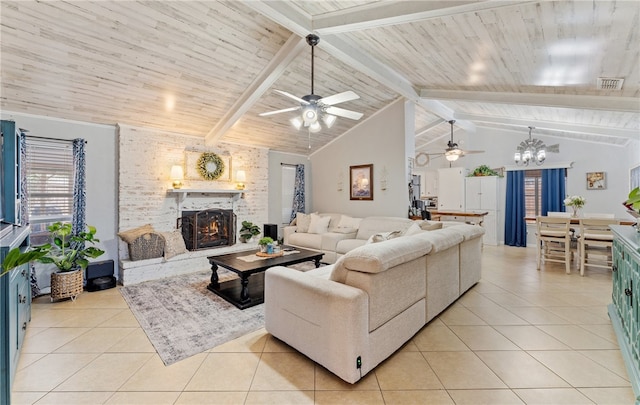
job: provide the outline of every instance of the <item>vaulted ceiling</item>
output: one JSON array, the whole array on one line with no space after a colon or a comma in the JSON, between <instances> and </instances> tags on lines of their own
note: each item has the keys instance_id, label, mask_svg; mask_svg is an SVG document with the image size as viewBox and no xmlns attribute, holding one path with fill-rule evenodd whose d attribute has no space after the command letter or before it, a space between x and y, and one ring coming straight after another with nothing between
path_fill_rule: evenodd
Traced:
<instances>
[{"instance_id":1,"label":"vaulted ceiling","mask_svg":"<svg viewBox=\"0 0 640 405\"><path fill-rule=\"evenodd\" d=\"M304 37L313 31L321 38L315 50L314 93L324 97L352 89L361 98L338 105L364 114L362 121L401 96L416 103L416 150L443 149L451 130L447 120L456 119L456 126L473 134L478 127L515 129L526 136L527 126L534 125L538 134L623 146L640 137L640 1L619 1L263 1L1 1L0 6L1 106L3 110L96 123L142 126L204 137L209 145L222 141L265 147L284 152L307 154L334 139L359 122L339 117L334 127L312 134L294 129L289 121L297 112L261 117L259 113L297 106L295 101L273 91L282 90L299 97L311 93L311 53ZM621 90L598 89L597 82L599 77L624 79Z\"/></svg>"}]
</instances>

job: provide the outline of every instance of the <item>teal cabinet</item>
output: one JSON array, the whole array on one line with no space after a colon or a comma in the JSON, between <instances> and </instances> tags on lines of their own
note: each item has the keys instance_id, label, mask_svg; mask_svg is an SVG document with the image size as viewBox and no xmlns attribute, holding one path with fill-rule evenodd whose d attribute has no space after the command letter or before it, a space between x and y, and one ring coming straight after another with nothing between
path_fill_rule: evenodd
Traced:
<instances>
[{"instance_id":1,"label":"teal cabinet","mask_svg":"<svg viewBox=\"0 0 640 405\"><path fill-rule=\"evenodd\" d=\"M0 381L0 404L10 404L10 392L25 334L31 315L31 296L29 263L12 270L0 278ZM30 227L15 227L0 239L0 263L11 249L18 247L23 250L28 249Z\"/></svg>"},{"instance_id":2,"label":"teal cabinet","mask_svg":"<svg viewBox=\"0 0 640 405\"><path fill-rule=\"evenodd\" d=\"M614 235L613 248L613 282L612 299L613 303L609 307L609 313L621 350L636 397L636 404L640 403L640 234L634 227L626 226L611 226Z\"/></svg>"}]
</instances>

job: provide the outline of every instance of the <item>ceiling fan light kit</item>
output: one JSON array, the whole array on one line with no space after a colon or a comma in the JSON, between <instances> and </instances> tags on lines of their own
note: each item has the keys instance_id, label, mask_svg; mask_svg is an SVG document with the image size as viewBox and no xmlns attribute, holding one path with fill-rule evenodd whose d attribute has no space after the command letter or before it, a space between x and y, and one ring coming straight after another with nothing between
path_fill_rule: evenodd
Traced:
<instances>
[{"instance_id":1,"label":"ceiling fan light kit","mask_svg":"<svg viewBox=\"0 0 640 405\"><path fill-rule=\"evenodd\" d=\"M536 128L529 125L529 138L521 142L518 146L514 156L515 163L519 166L527 166L531 163L534 163L539 166L542 165L546 158L546 150L547 146L540 140L532 138L532 130Z\"/></svg>"},{"instance_id":2,"label":"ceiling fan light kit","mask_svg":"<svg viewBox=\"0 0 640 405\"><path fill-rule=\"evenodd\" d=\"M455 120L451 120L447 122L450 124L451 130L450 140L448 141L447 146L444 153L442 152L436 152L432 153L426 152L421 152L428 157L428 155L435 155L440 156L444 155L445 159L450 162L453 162L464 156L468 154L483 153L483 150L462 150L454 140L453 137L453 126L456 121ZM427 161L425 164L428 163L428 158Z\"/></svg>"},{"instance_id":3,"label":"ceiling fan light kit","mask_svg":"<svg viewBox=\"0 0 640 405\"><path fill-rule=\"evenodd\" d=\"M301 111L300 115L291 119L291 123L298 131L302 128L308 128L308 131L314 133L319 132L322 128L320 121L324 122L326 128L331 128L336 121L338 116L354 120L359 120L364 114L336 107L333 105L360 98L354 91L347 91L326 97L322 97L314 94L314 48L319 42L319 37L313 34L309 34L306 38L307 43L311 46L311 93L300 98L281 90L275 90L275 92L292 99L300 103L299 107L292 107L274 111L267 112L259 114L261 116L266 116L293 111Z\"/></svg>"}]
</instances>

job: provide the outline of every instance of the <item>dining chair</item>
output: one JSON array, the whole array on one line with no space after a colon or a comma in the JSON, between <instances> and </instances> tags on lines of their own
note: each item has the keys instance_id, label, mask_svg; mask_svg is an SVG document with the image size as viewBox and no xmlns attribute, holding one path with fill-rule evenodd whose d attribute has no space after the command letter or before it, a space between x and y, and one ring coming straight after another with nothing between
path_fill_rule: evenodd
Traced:
<instances>
[{"instance_id":1,"label":"dining chair","mask_svg":"<svg viewBox=\"0 0 640 405\"><path fill-rule=\"evenodd\" d=\"M586 266L590 266L611 269L612 267L612 245L613 235L609 225L621 223L617 219L589 218L584 218L580 220L580 234L578 238L580 262L580 275L584 277L584 271Z\"/></svg>"},{"instance_id":2,"label":"dining chair","mask_svg":"<svg viewBox=\"0 0 640 405\"><path fill-rule=\"evenodd\" d=\"M568 212L559 212L549 211L546 216L554 217L571 218L572 213ZM571 227L570 226L570 230L571 238L572 242L577 242L576 236L575 233L575 228Z\"/></svg>"},{"instance_id":3,"label":"dining chair","mask_svg":"<svg viewBox=\"0 0 640 405\"><path fill-rule=\"evenodd\" d=\"M559 212L549 211L547 214L547 216L554 217L571 217L571 213L567 212Z\"/></svg>"},{"instance_id":4,"label":"dining chair","mask_svg":"<svg viewBox=\"0 0 640 405\"><path fill-rule=\"evenodd\" d=\"M611 219L615 218L615 214L609 213L583 213L582 217L585 218L594 218L607 219Z\"/></svg>"},{"instance_id":5,"label":"dining chair","mask_svg":"<svg viewBox=\"0 0 640 405\"><path fill-rule=\"evenodd\" d=\"M541 262L556 262L565 264L566 273L570 274L571 258L571 242L570 217L536 216L537 242L537 269L540 270Z\"/></svg>"}]
</instances>

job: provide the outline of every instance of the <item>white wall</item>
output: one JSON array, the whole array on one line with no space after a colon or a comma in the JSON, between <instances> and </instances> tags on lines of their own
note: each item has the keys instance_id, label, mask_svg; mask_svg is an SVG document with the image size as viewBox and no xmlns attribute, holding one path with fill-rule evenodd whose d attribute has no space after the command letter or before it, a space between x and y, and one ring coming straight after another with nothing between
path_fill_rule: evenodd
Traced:
<instances>
[{"instance_id":1,"label":"white wall","mask_svg":"<svg viewBox=\"0 0 640 405\"><path fill-rule=\"evenodd\" d=\"M407 138L413 146L414 132L412 123L414 119L412 114L413 106L407 107L404 99L400 99L375 114L311 155L311 182L313 201L307 211L330 212L337 212L358 217L377 215L406 217L409 205L407 167L407 149L413 154L412 147L407 147ZM349 183L349 166L373 164L373 201L364 201L350 200ZM386 171L387 190L381 190L382 175ZM407 111L412 118L408 121L404 118ZM340 191L338 183L343 184Z\"/></svg>"},{"instance_id":2,"label":"white wall","mask_svg":"<svg viewBox=\"0 0 640 405\"><path fill-rule=\"evenodd\" d=\"M536 135L534 130L533 137L540 139L548 145L559 144L559 153L548 153L544 165L530 167L543 169L555 163L564 162L574 162L573 167L567 170L567 193L571 195L580 195L586 198L587 202L583 212L613 213L620 218L629 217L621 203L625 200L629 190L629 169L640 161L640 145L638 141L632 142L629 148L564 139L540 135ZM493 168L513 165L513 155L518 144L528 136L528 129L517 131L478 127L476 134L456 134L456 139L463 139L464 144L463 149L484 150L485 153L468 155L453 163L453 166L461 166L471 170L480 165L485 164ZM586 172L605 171L607 178L607 190L586 190Z\"/></svg>"},{"instance_id":3,"label":"white wall","mask_svg":"<svg viewBox=\"0 0 640 405\"><path fill-rule=\"evenodd\" d=\"M97 245L107 252L97 260L113 259L116 264L118 260L117 213L117 143L115 126L92 124L4 111L1 113L2 119L14 120L18 127L28 130L30 135L62 139L84 138L87 142L85 147L86 155L86 196L87 200L86 211L86 223L95 226L97 230L97 236L101 242ZM49 275L53 269L48 266L39 266L37 273L39 286L46 291L50 284Z\"/></svg>"}]
</instances>

